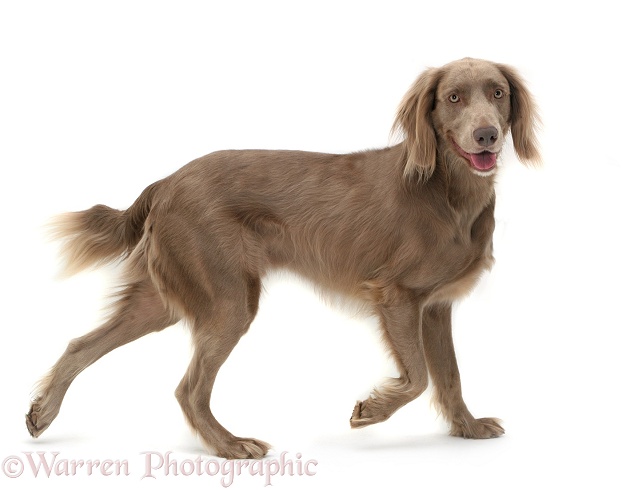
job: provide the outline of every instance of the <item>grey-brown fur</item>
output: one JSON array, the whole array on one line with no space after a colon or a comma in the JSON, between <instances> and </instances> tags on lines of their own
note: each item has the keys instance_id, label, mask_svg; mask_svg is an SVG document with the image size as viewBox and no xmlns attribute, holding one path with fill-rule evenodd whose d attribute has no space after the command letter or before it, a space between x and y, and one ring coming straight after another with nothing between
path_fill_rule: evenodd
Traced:
<instances>
[{"instance_id":1,"label":"grey-brown fur","mask_svg":"<svg viewBox=\"0 0 626 490\"><path fill-rule=\"evenodd\" d=\"M536 111L523 82L511 67L467 58L423 73L407 93L399 109L395 127L405 135L403 143L388 148L345 155L334 155L287 151L222 151L195 160L170 176L148 187L126 212L102 206L62 216L56 222L56 236L64 241L69 273L124 256L124 285L109 321L95 331L73 341L39 386L26 420L29 432L37 438L57 416L66 390L80 372L112 349L185 319L190 326L195 349L190 366L175 392L188 422L212 451L225 458L261 458L269 449L268 443L235 437L217 422L210 410L211 392L218 370L256 316L263 277L270 269L283 268L300 274L325 289L358 301L379 317L386 344L398 366L400 377L376 389L371 397L355 405L350 422L354 429L382 421L426 390L429 373L435 388L435 400L450 425L452 435L474 438L497 437L504 432L496 419L474 419L463 401L451 333L450 314L452 302L469 292L483 271L491 267L495 168L481 169L470 163L478 152L500 153L505 136L511 131L515 149L522 162L538 162L539 156L535 136ZM476 131L488 128L488 145L480 142Z\"/></svg>"}]
</instances>

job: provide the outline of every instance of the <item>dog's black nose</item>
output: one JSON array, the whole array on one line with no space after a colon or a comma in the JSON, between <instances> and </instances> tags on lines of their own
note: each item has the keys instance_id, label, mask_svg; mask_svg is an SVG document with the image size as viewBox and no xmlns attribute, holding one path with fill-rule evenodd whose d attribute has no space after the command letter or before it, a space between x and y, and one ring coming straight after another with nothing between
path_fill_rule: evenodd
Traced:
<instances>
[{"instance_id":1,"label":"dog's black nose","mask_svg":"<svg viewBox=\"0 0 626 490\"><path fill-rule=\"evenodd\" d=\"M473 132L473 136L476 142L480 145L484 147L488 147L493 144L497 140L498 136L498 130L492 126L487 127L479 128Z\"/></svg>"}]
</instances>

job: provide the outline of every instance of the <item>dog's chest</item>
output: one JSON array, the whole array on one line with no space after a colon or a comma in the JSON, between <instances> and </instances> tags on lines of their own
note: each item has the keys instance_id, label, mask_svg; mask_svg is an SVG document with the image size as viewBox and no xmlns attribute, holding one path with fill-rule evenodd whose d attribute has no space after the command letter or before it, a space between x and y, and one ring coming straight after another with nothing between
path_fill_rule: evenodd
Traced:
<instances>
[{"instance_id":1,"label":"dog's chest","mask_svg":"<svg viewBox=\"0 0 626 490\"><path fill-rule=\"evenodd\" d=\"M448 232L444 235L439 233L436 240L428 232L422 236L423 249L415 252L414 262L408 267L406 286L422 292L436 301L452 301L468 293L476 283L482 273L493 265L492 240L495 223L492 203L471 218L458 215L448 216Z\"/></svg>"}]
</instances>

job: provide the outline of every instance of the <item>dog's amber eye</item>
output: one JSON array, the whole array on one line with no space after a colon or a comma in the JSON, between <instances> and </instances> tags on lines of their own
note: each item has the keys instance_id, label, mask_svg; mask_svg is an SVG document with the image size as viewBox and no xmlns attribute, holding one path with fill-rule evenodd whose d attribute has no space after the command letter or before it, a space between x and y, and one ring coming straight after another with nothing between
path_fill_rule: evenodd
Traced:
<instances>
[{"instance_id":1,"label":"dog's amber eye","mask_svg":"<svg viewBox=\"0 0 626 490\"><path fill-rule=\"evenodd\" d=\"M459 102L460 100L459 96L456 94L454 94L450 95L449 98L448 98L450 102L455 103Z\"/></svg>"},{"instance_id":2,"label":"dog's amber eye","mask_svg":"<svg viewBox=\"0 0 626 490\"><path fill-rule=\"evenodd\" d=\"M498 99L502 98L504 94L504 92L502 90L498 89L494 92L494 97Z\"/></svg>"}]
</instances>

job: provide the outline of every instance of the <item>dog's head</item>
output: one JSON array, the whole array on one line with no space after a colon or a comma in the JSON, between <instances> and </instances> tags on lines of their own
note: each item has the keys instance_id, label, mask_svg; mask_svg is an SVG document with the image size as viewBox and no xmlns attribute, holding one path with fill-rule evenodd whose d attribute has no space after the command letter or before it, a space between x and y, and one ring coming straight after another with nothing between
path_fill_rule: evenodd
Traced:
<instances>
[{"instance_id":1,"label":"dog's head","mask_svg":"<svg viewBox=\"0 0 626 490\"><path fill-rule=\"evenodd\" d=\"M465 58L438 68L428 69L418 78L405 96L399 108L394 128L403 132L407 161L404 176L416 175L421 180L427 180L435 170L438 152L450 152L454 158L448 159L483 177L495 173L497 157L502 148L505 137L511 130L515 151L523 163L538 163L540 159L535 132L539 120L534 102L523 81L516 71L509 66L476 59Z\"/></svg>"}]
</instances>

